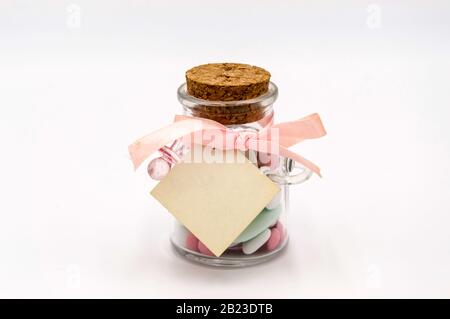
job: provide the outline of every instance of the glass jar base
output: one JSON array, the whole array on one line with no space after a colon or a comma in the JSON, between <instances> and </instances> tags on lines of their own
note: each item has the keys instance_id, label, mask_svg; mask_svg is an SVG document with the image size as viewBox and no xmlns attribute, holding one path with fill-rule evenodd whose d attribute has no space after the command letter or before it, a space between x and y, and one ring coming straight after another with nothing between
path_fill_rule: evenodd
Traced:
<instances>
[{"instance_id":1,"label":"glass jar base","mask_svg":"<svg viewBox=\"0 0 450 319\"><path fill-rule=\"evenodd\" d=\"M268 252L260 253L249 255L244 255L240 254L235 256L229 255L218 257L214 257L206 256L197 252L190 250L180 246L172 240L171 241L172 246L176 253L184 257L190 261L201 264L214 267L233 268L237 268L253 266L259 264L266 262L272 259L277 256L284 250L288 243L288 238L286 238L283 243L276 249L272 251Z\"/></svg>"}]
</instances>

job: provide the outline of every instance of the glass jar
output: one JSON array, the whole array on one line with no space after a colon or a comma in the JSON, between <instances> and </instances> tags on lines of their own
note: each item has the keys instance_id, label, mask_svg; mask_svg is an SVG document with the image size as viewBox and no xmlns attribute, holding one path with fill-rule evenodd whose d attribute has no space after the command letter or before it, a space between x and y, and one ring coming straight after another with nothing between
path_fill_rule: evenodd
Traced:
<instances>
[{"instance_id":1,"label":"glass jar","mask_svg":"<svg viewBox=\"0 0 450 319\"><path fill-rule=\"evenodd\" d=\"M233 267L240 267L254 265L268 260L279 254L286 246L288 242L287 215L289 208L289 185L297 184L307 180L313 173L309 170L300 166L290 159L277 156L248 151L245 155L269 178L279 186L280 190L278 194L221 256L216 257L182 225L176 221L171 237L171 241L176 251L190 260L212 266ZM196 98L188 94L186 82L178 88L178 100L182 104L185 115L205 118L214 120L226 126L230 129L240 131L258 131L267 126L271 126L273 119L273 104L277 98L278 90L274 83L270 82L268 92L254 99L237 101L209 101ZM184 147L181 145L174 146L179 149Z\"/></svg>"}]
</instances>

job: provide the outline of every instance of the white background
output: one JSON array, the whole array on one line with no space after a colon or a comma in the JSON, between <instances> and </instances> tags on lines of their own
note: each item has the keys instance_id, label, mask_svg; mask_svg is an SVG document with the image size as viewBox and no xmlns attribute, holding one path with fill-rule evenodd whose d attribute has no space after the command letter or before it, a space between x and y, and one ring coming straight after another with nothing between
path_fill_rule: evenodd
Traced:
<instances>
[{"instance_id":1,"label":"white background","mask_svg":"<svg viewBox=\"0 0 450 319\"><path fill-rule=\"evenodd\" d=\"M0 176L0 297L143 297L147 298L244 297L450 297L450 86L450 3L446 1L159 1L129 0L87 1L35 1L0 1L0 133L2 150ZM324 176L292 188L290 221L291 243L282 257L261 266L236 270L211 269L186 262L171 251L168 238L173 218L147 193L154 185L143 168L134 174L126 149L133 140L169 122L181 109L174 94L187 69L200 63L230 61L255 64L270 70L281 91L276 106L277 121L299 118L313 112L320 112L329 136L302 144L293 149L320 165Z\"/></svg>"}]
</instances>

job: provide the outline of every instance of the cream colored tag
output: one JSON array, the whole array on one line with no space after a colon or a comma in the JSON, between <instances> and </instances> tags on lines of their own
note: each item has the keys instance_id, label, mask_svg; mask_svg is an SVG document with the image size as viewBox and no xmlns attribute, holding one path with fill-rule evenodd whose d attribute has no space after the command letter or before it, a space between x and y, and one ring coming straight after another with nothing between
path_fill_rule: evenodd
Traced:
<instances>
[{"instance_id":1,"label":"cream colored tag","mask_svg":"<svg viewBox=\"0 0 450 319\"><path fill-rule=\"evenodd\" d=\"M233 150L212 152L210 148L203 147L204 155L199 161L188 161L195 156L189 155L185 162L176 165L166 177L151 191L151 195L157 200L216 255L220 256L274 197L280 191L279 187L263 174L251 162L247 160L242 152ZM235 158L234 162L229 160Z\"/></svg>"}]
</instances>

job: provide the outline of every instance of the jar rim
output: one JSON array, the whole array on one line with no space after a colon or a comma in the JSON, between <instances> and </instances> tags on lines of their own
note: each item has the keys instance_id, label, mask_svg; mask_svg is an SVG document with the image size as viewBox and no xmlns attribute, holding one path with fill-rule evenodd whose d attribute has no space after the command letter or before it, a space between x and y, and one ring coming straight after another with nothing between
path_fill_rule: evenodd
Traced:
<instances>
[{"instance_id":1,"label":"jar rim","mask_svg":"<svg viewBox=\"0 0 450 319\"><path fill-rule=\"evenodd\" d=\"M268 91L264 94L252 99L233 101L213 101L201 99L190 95L187 90L187 85L185 81L184 83L180 85L177 91L177 95L179 102L183 105L188 107L194 105L201 105L215 107L223 107L238 106L252 104L257 103L263 106L270 105L274 103L278 96L278 88L273 82L269 82Z\"/></svg>"}]
</instances>

